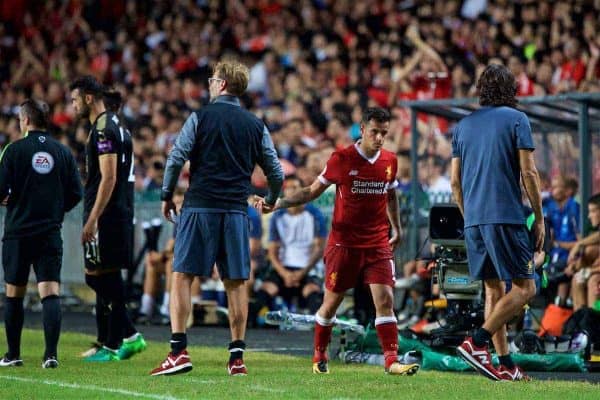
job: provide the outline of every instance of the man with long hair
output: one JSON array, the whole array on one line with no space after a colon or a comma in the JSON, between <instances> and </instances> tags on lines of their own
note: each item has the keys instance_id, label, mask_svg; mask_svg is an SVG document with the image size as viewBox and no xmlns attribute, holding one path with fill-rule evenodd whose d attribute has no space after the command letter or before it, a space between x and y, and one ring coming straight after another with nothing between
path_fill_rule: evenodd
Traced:
<instances>
[{"instance_id":1,"label":"man with long hair","mask_svg":"<svg viewBox=\"0 0 600 400\"><path fill-rule=\"evenodd\" d=\"M515 79L510 70L501 65L491 64L484 70L477 84L481 108L460 121L454 131L452 144L453 150L451 177L453 195L464 217L464 232L471 278L484 281L485 291L485 322L472 336L467 338L457 349L459 355L480 373L492 380L529 380L520 368L515 365L510 357L506 335L506 323L518 313L535 292L533 260L533 249L541 250L544 237L544 226L539 179L533 156L534 146L529 122L525 114L515 109L517 87ZM521 201L520 177L524 186L535 215L534 234L535 242L531 243L530 237L525 225L525 217ZM500 360L500 366L497 370L492 364L488 346L491 339ZM511 291L505 294L505 281L512 281Z\"/></svg>"}]
</instances>

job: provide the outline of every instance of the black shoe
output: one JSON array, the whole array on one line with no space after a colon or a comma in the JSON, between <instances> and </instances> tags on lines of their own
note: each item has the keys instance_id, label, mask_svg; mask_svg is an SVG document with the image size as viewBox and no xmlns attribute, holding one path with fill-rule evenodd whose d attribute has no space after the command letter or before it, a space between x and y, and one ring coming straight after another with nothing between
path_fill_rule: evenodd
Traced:
<instances>
[{"instance_id":1,"label":"black shoe","mask_svg":"<svg viewBox=\"0 0 600 400\"><path fill-rule=\"evenodd\" d=\"M23 366L23 362L22 359L18 358L11 358L7 352L1 360L0 358L0 367L16 367Z\"/></svg>"},{"instance_id":2,"label":"black shoe","mask_svg":"<svg viewBox=\"0 0 600 400\"><path fill-rule=\"evenodd\" d=\"M59 364L57 360L56 356L52 356L45 358L42 364L42 368L46 369L49 368L57 368Z\"/></svg>"}]
</instances>

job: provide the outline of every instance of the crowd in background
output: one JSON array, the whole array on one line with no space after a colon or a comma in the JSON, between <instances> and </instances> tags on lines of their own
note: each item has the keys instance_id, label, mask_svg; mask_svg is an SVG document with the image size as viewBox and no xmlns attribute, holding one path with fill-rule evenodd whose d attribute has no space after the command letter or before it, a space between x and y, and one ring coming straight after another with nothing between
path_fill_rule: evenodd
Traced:
<instances>
[{"instance_id":1,"label":"crowd in background","mask_svg":"<svg viewBox=\"0 0 600 400\"><path fill-rule=\"evenodd\" d=\"M89 74L122 92L126 100L122 114L135 137L137 191L153 191L160 185L166 155L189 112L208 102L207 79L216 60L229 55L241 59L251 67L250 87L243 103L267 122L287 174L294 173L309 182L319 173L330 153L358 138L361 111L368 105L390 106L395 116L386 148L398 153L410 148L408 109L396 106L399 100L466 97L475 95L475 78L486 64L493 61L507 64L518 78L519 96L540 95L575 91L599 91L600 1L410 1L376 0L360 1L218 0L136 1L106 0L91 2L14 0L0 5L0 146L20 137L15 116L19 103L29 96L46 100L51 108L54 131L82 159L88 123L76 120L68 98L67 84L78 75ZM438 185L445 190L444 178L450 154L449 123L442 118L419 117L420 150L423 160L419 170L422 185ZM259 187L265 182L258 172L253 182Z\"/></svg>"}]
</instances>

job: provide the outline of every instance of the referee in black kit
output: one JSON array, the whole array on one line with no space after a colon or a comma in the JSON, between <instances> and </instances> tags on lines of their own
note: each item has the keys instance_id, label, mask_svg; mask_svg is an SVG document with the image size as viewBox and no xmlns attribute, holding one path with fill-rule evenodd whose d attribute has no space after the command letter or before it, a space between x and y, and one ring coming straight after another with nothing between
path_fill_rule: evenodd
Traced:
<instances>
[{"instance_id":1,"label":"referee in black kit","mask_svg":"<svg viewBox=\"0 0 600 400\"><path fill-rule=\"evenodd\" d=\"M0 158L0 197L7 205L2 251L2 261L6 286L5 327L8 351L0 361L2 367L24 365L20 355L20 344L24 317L23 302L31 264L35 271L41 300L45 343L42 368L57 368L57 346L60 333L61 319L59 288L63 249L61 230L64 214L74 208L82 197L82 186L76 162L69 149L54 139L45 131L48 119L48 108L46 104L29 99L21 104L19 115L20 129L24 137L5 147Z\"/></svg>"}]
</instances>

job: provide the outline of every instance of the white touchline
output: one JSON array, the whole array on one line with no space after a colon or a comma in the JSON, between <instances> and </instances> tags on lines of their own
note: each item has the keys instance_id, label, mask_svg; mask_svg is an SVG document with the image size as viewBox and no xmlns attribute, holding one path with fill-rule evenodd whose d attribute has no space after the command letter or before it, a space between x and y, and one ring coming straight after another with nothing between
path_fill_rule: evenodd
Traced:
<instances>
[{"instance_id":1,"label":"white touchline","mask_svg":"<svg viewBox=\"0 0 600 400\"><path fill-rule=\"evenodd\" d=\"M286 390L277 389L264 386L260 385L251 385L250 388L255 390L258 391L262 391L272 393L284 393L285 391Z\"/></svg>"},{"instance_id":2,"label":"white touchline","mask_svg":"<svg viewBox=\"0 0 600 400\"><path fill-rule=\"evenodd\" d=\"M77 389L119 394L136 397L161 400L179 400L178 398L170 396L166 396L142 393L120 389L114 389L91 385L81 385L72 383L42 379L42 380L19 377L0 375L1 379L32 383L43 384L54 386Z\"/></svg>"},{"instance_id":3,"label":"white touchline","mask_svg":"<svg viewBox=\"0 0 600 400\"><path fill-rule=\"evenodd\" d=\"M284 351L305 351L307 347L271 347L267 348L250 348L246 349L246 352L263 352Z\"/></svg>"}]
</instances>

